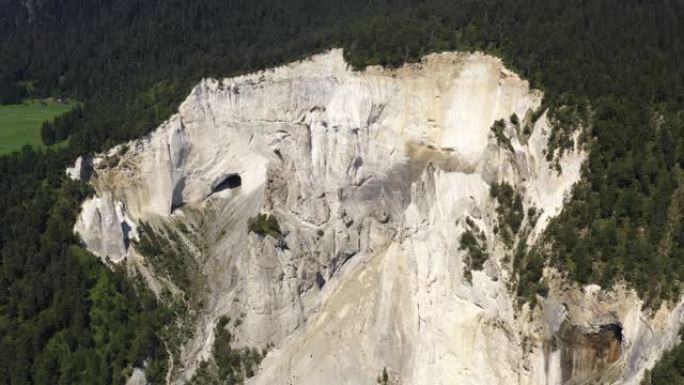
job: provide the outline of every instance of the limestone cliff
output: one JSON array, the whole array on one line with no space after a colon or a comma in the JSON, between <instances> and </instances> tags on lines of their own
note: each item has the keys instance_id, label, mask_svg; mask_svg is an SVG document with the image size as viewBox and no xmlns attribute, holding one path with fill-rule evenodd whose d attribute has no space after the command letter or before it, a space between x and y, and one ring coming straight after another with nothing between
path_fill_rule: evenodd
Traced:
<instances>
[{"instance_id":1,"label":"limestone cliff","mask_svg":"<svg viewBox=\"0 0 684 385\"><path fill-rule=\"evenodd\" d=\"M515 278L510 256L517 244L534 244L552 217L559 213L579 175L585 153L578 147L566 152L553 164L546 159L549 124L545 113L535 117L543 96L493 57L478 53L447 53L427 55L421 62L394 69L375 67L353 72L338 49L278 68L224 80L206 79L196 86L174 116L145 138L116 147L92 160L96 196L84 203L75 229L91 251L116 263L126 261L141 272L155 292L200 298L192 335L186 342L168 379L177 384L189 380L201 360L210 356L216 322L222 314L242 319L234 331L239 345L261 347L273 344L251 384L371 384L385 368L393 384L540 384L583 383L600 379L608 383L637 383L643 373L676 338L682 306L647 313L633 291L620 287L609 290L567 284L550 268L545 275L550 294L535 307L518 306L512 287ZM174 262L187 272L181 282L140 251L141 228L161 233L182 259ZM514 231L506 230L491 186L511 186L522 208ZM262 212L276 217L280 229L275 236L248 232L250 220ZM474 233L478 249L486 258L480 269L461 242L464 232ZM80 177L91 162L81 160L69 175Z\"/></svg>"}]
</instances>

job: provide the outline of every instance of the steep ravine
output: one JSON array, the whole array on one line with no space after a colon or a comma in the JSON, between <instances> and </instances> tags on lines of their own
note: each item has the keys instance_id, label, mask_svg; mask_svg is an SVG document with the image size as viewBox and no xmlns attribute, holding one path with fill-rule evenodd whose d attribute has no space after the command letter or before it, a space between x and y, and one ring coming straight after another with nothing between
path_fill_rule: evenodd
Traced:
<instances>
[{"instance_id":1,"label":"steep ravine","mask_svg":"<svg viewBox=\"0 0 684 385\"><path fill-rule=\"evenodd\" d=\"M170 377L173 383L185 383L212 353L216 325L222 315L238 321L231 331L235 346L271 347L250 384L371 384L385 369L391 384L525 384L636 383L664 349L675 343L682 306L642 311L642 302L632 290L619 286L609 290L566 283L555 270L547 268L543 278L550 292L536 307L517 306L510 255L519 243L534 244L568 198L586 154L577 145L559 158L560 171L545 159L550 126L545 113L534 119L543 95L502 65L499 59L479 53L445 53L426 56L421 62L394 69L371 67L359 72L351 70L338 49L296 63L253 74L221 80L206 79L196 86L174 116L145 138L119 146L90 160L79 160L70 175L84 178L91 163L96 196L84 203L75 229L91 252L139 270L158 295L181 298L193 311L191 336L183 342ZM260 233L251 219L264 212L276 218L279 229ZM506 212L491 186L509 186L516 203ZM466 248L463 233L473 234ZM164 240L151 247L149 238Z\"/></svg>"}]
</instances>

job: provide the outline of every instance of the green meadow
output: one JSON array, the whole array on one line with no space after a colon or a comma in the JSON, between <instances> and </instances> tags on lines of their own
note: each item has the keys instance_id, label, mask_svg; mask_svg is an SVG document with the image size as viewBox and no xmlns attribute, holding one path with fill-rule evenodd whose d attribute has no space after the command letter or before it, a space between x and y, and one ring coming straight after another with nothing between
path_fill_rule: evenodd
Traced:
<instances>
[{"instance_id":1,"label":"green meadow","mask_svg":"<svg viewBox=\"0 0 684 385\"><path fill-rule=\"evenodd\" d=\"M49 120L66 112L77 105L77 102L62 103L51 99L45 99L41 100L30 100L26 101L21 104L9 105L0 105L0 155L20 150L25 145L29 145L35 148L40 148L44 146L41 140L40 129L43 122Z\"/></svg>"}]
</instances>

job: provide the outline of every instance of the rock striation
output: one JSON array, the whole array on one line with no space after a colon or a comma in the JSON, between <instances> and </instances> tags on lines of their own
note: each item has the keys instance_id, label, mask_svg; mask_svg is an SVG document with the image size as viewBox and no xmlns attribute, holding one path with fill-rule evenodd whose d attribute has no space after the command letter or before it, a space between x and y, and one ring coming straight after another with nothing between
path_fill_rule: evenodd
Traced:
<instances>
[{"instance_id":1,"label":"rock striation","mask_svg":"<svg viewBox=\"0 0 684 385\"><path fill-rule=\"evenodd\" d=\"M235 78L201 80L171 118L146 137L118 146L92 160L94 197L84 203L75 228L89 251L117 263L129 263L142 272L155 292L181 293L200 286L201 304L191 338L185 342L170 377L175 384L189 381L201 360L210 357L215 323L223 315L242 319L234 334L239 345L262 347L273 344L251 384L370 384L386 369L393 384L577 384L600 379L608 383L637 383L661 352L675 342L682 309L681 303L652 312L641 309L642 303L633 291L620 287L609 290L567 284L552 268L545 271L550 293L537 307L519 306L511 285L515 277L510 256L517 244L535 244L551 218L560 212L579 176L585 154L578 145L551 161L546 158L550 126L545 113L538 114L543 95L502 65L499 59L479 53L440 53L395 69L371 67L355 72L345 62L341 50L334 50L288 65ZM148 260L138 245L141 227L159 229L197 271L189 279L199 285L183 285ZM497 200L491 193L492 185L505 185L515 190L524 208L519 230L506 240ZM468 267L468 253L460 239L468 230L475 233L486 258L481 269ZM278 220L278 236L248 231L250 219L267 212ZM82 175L80 161L69 175Z\"/></svg>"}]
</instances>

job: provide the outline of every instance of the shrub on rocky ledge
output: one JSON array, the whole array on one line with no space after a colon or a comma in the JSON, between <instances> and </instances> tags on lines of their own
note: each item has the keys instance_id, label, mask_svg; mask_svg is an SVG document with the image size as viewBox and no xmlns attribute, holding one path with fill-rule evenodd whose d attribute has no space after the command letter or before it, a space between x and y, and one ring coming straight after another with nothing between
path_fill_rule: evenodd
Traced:
<instances>
[{"instance_id":1,"label":"shrub on rocky ledge","mask_svg":"<svg viewBox=\"0 0 684 385\"><path fill-rule=\"evenodd\" d=\"M250 218L248 222L248 231L253 232L262 236L271 236L276 239L280 238L282 234L276 217L270 214L259 213L255 218Z\"/></svg>"}]
</instances>

